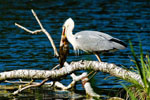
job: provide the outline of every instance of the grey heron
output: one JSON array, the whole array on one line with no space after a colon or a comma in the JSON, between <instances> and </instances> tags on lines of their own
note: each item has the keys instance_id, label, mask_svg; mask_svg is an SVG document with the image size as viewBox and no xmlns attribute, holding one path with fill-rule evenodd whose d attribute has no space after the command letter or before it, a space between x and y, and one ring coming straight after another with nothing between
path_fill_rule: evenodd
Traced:
<instances>
[{"instance_id":1,"label":"grey heron","mask_svg":"<svg viewBox=\"0 0 150 100\"><path fill-rule=\"evenodd\" d=\"M67 39L72 45L75 51L82 50L86 52L92 53L95 54L99 62L101 62L101 60L99 54L99 53L103 52L112 51L121 50L119 49L124 49L128 46L125 43L120 40L109 35L105 33L96 31L82 31L78 32L75 34L72 33L73 30L75 25L74 26L74 21L70 18L68 18L65 22L63 26L63 32L65 32L65 36L66 34Z\"/></svg>"}]
</instances>

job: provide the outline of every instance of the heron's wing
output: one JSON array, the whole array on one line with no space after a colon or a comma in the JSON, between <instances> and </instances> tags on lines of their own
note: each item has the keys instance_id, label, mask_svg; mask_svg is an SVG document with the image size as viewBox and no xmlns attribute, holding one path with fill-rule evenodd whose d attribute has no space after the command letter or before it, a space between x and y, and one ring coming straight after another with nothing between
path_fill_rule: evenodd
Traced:
<instances>
[{"instance_id":1,"label":"heron's wing","mask_svg":"<svg viewBox=\"0 0 150 100\"><path fill-rule=\"evenodd\" d=\"M123 47L119 42L121 41L118 39L114 38L111 36L107 34L101 32L93 31L82 31L77 33L76 32L75 36L77 47L77 48L87 52L96 52L109 51L115 49L121 49Z\"/></svg>"}]
</instances>

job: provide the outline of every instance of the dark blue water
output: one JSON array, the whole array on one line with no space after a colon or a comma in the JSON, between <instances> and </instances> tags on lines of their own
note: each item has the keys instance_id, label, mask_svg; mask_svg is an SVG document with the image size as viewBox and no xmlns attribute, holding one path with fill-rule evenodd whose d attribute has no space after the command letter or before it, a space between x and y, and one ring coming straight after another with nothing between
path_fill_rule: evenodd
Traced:
<instances>
[{"instance_id":1,"label":"dark blue water","mask_svg":"<svg viewBox=\"0 0 150 100\"><path fill-rule=\"evenodd\" d=\"M127 44L129 44L127 39L131 39L135 48L136 53L139 54L139 40L143 41L142 42L144 53L150 52L150 42L149 44L150 36L150 2L145 0L141 1L131 0L71 0L25 0L1 0L0 3L0 72L11 70L22 69L50 69L58 64L58 60L54 56L53 50L45 34L41 33L34 35L30 34L19 28L14 25L16 22L22 25L31 30L35 30L40 28L32 14L30 10L34 9L42 23L45 28L52 36L57 47L59 47L59 43L61 35L62 27L65 20L70 17L75 21L75 26L74 33L84 30L94 30L104 32L122 40ZM101 55L103 61L117 64L118 65L124 65L125 67L129 67L133 64L130 61L131 54L129 45L127 49L118 51L118 52ZM98 88L119 88L120 86L116 78L112 77L107 80L103 80L110 75L108 75L100 72L95 76L93 84ZM68 56L67 62L85 60L97 60L95 56L84 53L79 56L74 56L74 52L71 47L69 58ZM67 83L72 80L64 80L63 83ZM79 85L79 90L83 88Z\"/></svg>"}]
</instances>

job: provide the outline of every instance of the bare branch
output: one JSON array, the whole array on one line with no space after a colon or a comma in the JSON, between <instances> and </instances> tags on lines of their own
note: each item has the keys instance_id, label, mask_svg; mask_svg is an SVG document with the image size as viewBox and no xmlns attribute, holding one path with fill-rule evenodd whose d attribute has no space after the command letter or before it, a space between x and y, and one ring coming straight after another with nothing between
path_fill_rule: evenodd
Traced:
<instances>
[{"instance_id":1,"label":"bare branch","mask_svg":"<svg viewBox=\"0 0 150 100\"><path fill-rule=\"evenodd\" d=\"M49 80L47 79L49 78L45 79L41 82L42 83L31 85L29 85L23 88L19 88L18 90L14 91L15 92L11 94L15 95L24 90L28 88L41 86L42 85Z\"/></svg>"},{"instance_id":2,"label":"bare branch","mask_svg":"<svg viewBox=\"0 0 150 100\"><path fill-rule=\"evenodd\" d=\"M38 30L32 31L16 23L15 24L15 25L24 30L28 32L34 34L38 34L36 33L42 32L42 30Z\"/></svg>"},{"instance_id":3,"label":"bare branch","mask_svg":"<svg viewBox=\"0 0 150 100\"><path fill-rule=\"evenodd\" d=\"M86 92L89 96L96 97L100 97L100 95L96 94L93 90L89 82L87 82L88 78L87 79L87 74L86 72L84 73L80 74L82 75L77 76L73 73L72 75L71 73L71 76L73 80L68 86L64 86L63 84L57 81L55 82L47 82L46 84L46 81L48 81L48 78L43 80L41 83L37 82L33 82L30 84L29 83L31 82L28 81L21 81L23 80L19 81L6 81L8 80L4 81L8 83L21 84L29 84L29 85L26 85L25 87L21 88L22 86L17 90L12 93L14 95L15 95L26 89L33 87L38 87L44 84L44 85L48 85L49 87L53 86L59 88L63 90L67 90L73 87L74 87L76 82L82 80L82 82L84 82L83 88L84 87Z\"/></svg>"},{"instance_id":4,"label":"bare branch","mask_svg":"<svg viewBox=\"0 0 150 100\"><path fill-rule=\"evenodd\" d=\"M5 80L4 82L8 83L19 84L27 84L31 82L29 81L11 81ZM39 82L32 82L32 84L39 84Z\"/></svg>"},{"instance_id":5,"label":"bare branch","mask_svg":"<svg viewBox=\"0 0 150 100\"><path fill-rule=\"evenodd\" d=\"M39 25L40 25L41 29L43 32L44 33L45 33L49 40L54 50L54 55L58 57L59 55L57 51L57 49L50 34L46 31L41 23L33 9L31 10Z\"/></svg>"},{"instance_id":6,"label":"bare branch","mask_svg":"<svg viewBox=\"0 0 150 100\"><path fill-rule=\"evenodd\" d=\"M57 58L59 55L57 49L50 34L46 31L41 23L33 9L31 10L38 23L41 28L42 29L38 30L32 31L16 23L15 24L15 25L24 30L30 33L35 34L40 33L38 32L43 32L48 38L54 50L54 54Z\"/></svg>"},{"instance_id":7,"label":"bare branch","mask_svg":"<svg viewBox=\"0 0 150 100\"><path fill-rule=\"evenodd\" d=\"M41 29L45 29L44 28L36 14L32 8L31 10L32 14L33 14L41 28Z\"/></svg>"},{"instance_id":8,"label":"bare branch","mask_svg":"<svg viewBox=\"0 0 150 100\"><path fill-rule=\"evenodd\" d=\"M98 98L101 96L97 94L93 91L93 90L91 86L90 82L88 82L89 78L88 80L87 73L85 72L81 74L82 75L77 76L73 73L72 72L71 76L73 80L68 86L64 86L64 85L58 82L55 84L55 86L61 88L63 90L67 90L75 86L76 82L82 80L82 83L84 83L83 86L87 94L92 97L97 97Z\"/></svg>"},{"instance_id":9,"label":"bare branch","mask_svg":"<svg viewBox=\"0 0 150 100\"><path fill-rule=\"evenodd\" d=\"M137 81L140 84L138 85L144 86L142 81L140 75L135 73L119 67L114 64L107 63L103 62L91 61L79 61L77 62L72 62L69 66L65 61L65 63L63 68L49 71L50 70L17 70L5 72L1 72L0 75L0 81L3 81L9 79L18 78L35 79L41 79L50 78L51 80L59 78L71 73L78 70L86 70L91 69L95 71L100 71L108 73L112 76L114 76L120 78L124 80L126 80L132 83L135 83L135 85Z\"/></svg>"},{"instance_id":10,"label":"bare branch","mask_svg":"<svg viewBox=\"0 0 150 100\"><path fill-rule=\"evenodd\" d=\"M86 72L84 73L80 74L82 75L76 76L73 72L70 76L72 77L73 81L66 87L62 88L63 90L67 90L75 86L76 82L81 80L88 75L87 74Z\"/></svg>"}]
</instances>

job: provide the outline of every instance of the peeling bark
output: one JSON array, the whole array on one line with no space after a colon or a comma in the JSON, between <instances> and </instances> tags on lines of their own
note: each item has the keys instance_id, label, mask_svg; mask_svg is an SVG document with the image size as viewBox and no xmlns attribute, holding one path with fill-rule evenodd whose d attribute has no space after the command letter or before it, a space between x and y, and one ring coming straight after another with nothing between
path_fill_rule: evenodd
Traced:
<instances>
[{"instance_id":1,"label":"peeling bark","mask_svg":"<svg viewBox=\"0 0 150 100\"><path fill-rule=\"evenodd\" d=\"M59 69L51 70L16 70L5 72L1 72L0 75L0 81L3 81L9 79L20 79L18 78L25 79L43 79L48 78L52 80L54 80L64 76L70 74L75 71L80 70L86 70L91 69L95 71L99 71L103 72L108 73L112 76L114 76L130 82L133 83L135 83L135 81L139 83L139 85L143 86L143 83L139 74L136 74L136 73L122 68L117 66L114 64L104 62L90 61L80 61L76 62L72 62L69 66L69 64L65 62L64 67Z\"/></svg>"},{"instance_id":2,"label":"peeling bark","mask_svg":"<svg viewBox=\"0 0 150 100\"><path fill-rule=\"evenodd\" d=\"M110 63L103 62L91 61L85 61L81 62L81 61L79 62L73 62L72 61L71 66L77 67L77 66L82 69L83 68L84 70L91 69L97 71L99 71L107 73L111 75L112 76L114 76L122 79L132 83L136 84L136 82L140 83L138 85L144 86L144 85L141 78L139 74L136 73L123 68L117 66L117 65Z\"/></svg>"}]
</instances>

